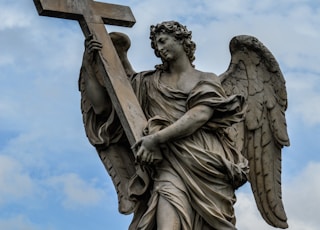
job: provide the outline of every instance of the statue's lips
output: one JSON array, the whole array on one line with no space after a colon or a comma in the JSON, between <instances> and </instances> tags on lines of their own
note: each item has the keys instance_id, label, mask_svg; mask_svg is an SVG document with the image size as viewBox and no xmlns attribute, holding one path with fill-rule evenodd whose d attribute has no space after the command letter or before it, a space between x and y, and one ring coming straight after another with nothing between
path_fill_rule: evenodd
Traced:
<instances>
[{"instance_id":1,"label":"statue's lips","mask_svg":"<svg viewBox=\"0 0 320 230\"><path fill-rule=\"evenodd\" d=\"M165 57L168 55L168 51L164 50L166 51L160 51L160 54Z\"/></svg>"}]
</instances>

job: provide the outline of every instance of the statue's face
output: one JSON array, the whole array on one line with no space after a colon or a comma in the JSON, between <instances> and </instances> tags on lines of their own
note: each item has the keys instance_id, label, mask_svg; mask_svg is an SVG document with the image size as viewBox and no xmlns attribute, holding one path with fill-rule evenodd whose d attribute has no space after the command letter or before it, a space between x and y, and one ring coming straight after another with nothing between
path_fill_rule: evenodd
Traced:
<instances>
[{"instance_id":1,"label":"statue's face","mask_svg":"<svg viewBox=\"0 0 320 230\"><path fill-rule=\"evenodd\" d=\"M170 61L178 59L182 54L186 54L185 53L184 49L180 41L178 40L173 36L169 34L165 33L160 33L155 36L155 40L156 48L158 51L162 59L167 61L170 62Z\"/></svg>"}]
</instances>

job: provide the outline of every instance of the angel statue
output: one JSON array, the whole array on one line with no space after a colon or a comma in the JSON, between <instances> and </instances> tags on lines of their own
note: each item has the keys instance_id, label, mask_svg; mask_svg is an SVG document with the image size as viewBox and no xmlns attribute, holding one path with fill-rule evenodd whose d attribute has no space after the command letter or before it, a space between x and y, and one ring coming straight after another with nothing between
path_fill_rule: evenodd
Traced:
<instances>
[{"instance_id":1,"label":"angel statue","mask_svg":"<svg viewBox=\"0 0 320 230\"><path fill-rule=\"evenodd\" d=\"M285 81L276 60L267 48L254 37L242 35L234 37L230 42L231 62L226 72L219 76L214 74L197 70L193 64L196 45L191 39L191 31L176 21L167 21L150 27L151 47L162 62L151 71L135 72L127 58L130 41L127 35L115 32L110 35L142 109L147 119L147 125L143 131L144 135L134 146L130 146L104 86L96 59L97 54L101 49L102 43L93 36L86 37L82 68L80 72L79 84L84 125L89 140L96 149L114 184L118 195L119 211L124 214L134 213L129 229L151 230L155 229L176 230L192 230L207 229L226 230L236 229L236 220L233 207L236 201L235 190L249 180L260 213L267 223L277 228L288 228L287 219L282 202L281 189L281 148L290 144L286 129L285 111L287 107L287 99Z\"/></svg>"}]
</instances>

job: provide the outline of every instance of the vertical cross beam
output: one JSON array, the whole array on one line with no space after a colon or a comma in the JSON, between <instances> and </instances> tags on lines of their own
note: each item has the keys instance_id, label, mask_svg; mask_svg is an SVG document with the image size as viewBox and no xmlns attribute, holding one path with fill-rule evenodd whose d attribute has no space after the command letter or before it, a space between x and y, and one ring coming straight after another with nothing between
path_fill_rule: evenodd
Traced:
<instances>
[{"instance_id":1,"label":"vertical cross beam","mask_svg":"<svg viewBox=\"0 0 320 230\"><path fill-rule=\"evenodd\" d=\"M131 145L141 138L143 129L146 123L146 119L137 99L129 82L123 67L104 24L108 24L131 27L135 24L135 19L129 7L118 5L98 2L91 0L33 0L40 16L54 17L75 20L79 21L80 26L86 38L89 34L94 34L98 40L102 43L103 47L98 56L98 63L102 70L105 86L111 99L129 141Z\"/></svg>"}]
</instances>

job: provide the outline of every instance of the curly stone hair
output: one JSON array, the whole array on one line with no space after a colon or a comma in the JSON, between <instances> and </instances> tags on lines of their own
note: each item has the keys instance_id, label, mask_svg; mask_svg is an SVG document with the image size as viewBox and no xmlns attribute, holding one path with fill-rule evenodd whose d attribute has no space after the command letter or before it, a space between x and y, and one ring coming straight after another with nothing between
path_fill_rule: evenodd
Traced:
<instances>
[{"instance_id":1,"label":"curly stone hair","mask_svg":"<svg viewBox=\"0 0 320 230\"><path fill-rule=\"evenodd\" d=\"M179 23L175 21L166 21L155 25L151 25L150 30L151 47L154 49L155 54L157 57L161 57L156 45L156 35L160 33L165 33L174 36L178 41L182 41L183 46L186 53L193 67L195 66L192 64L195 59L194 52L195 54L196 44L191 40L192 38L192 32L187 30L186 26L184 26ZM168 67L168 63L164 60L162 59L163 64L155 66L158 69L166 70Z\"/></svg>"}]
</instances>

